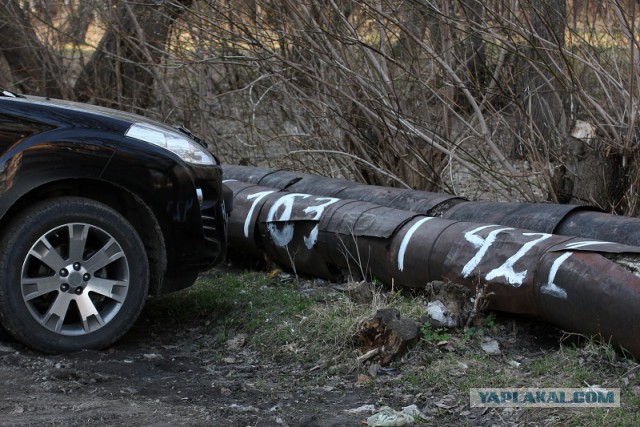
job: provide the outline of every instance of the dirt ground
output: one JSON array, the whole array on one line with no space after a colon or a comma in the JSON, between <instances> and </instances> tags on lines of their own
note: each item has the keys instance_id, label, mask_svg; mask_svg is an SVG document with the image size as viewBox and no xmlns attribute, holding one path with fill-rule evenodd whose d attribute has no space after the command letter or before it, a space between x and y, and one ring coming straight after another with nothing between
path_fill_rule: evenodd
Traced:
<instances>
[{"instance_id":1,"label":"dirt ground","mask_svg":"<svg viewBox=\"0 0 640 427\"><path fill-rule=\"evenodd\" d=\"M146 426L180 425L239 426L339 426L358 425L370 414L348 414L343 411L375 402L370 389L357 384L354 378L328 377L305 367L272 362L269 355L259 354L242 346L243 336L233 338L225 348L218 348L215 337L205 332L211 329L207 323L188 325L174 323L171 318L159 318L145 310L133 329L113 347L105 351L88 351L67 355L46 355L30 350L14 340L3 331L0 335L0 425L15 426L127 425Z\"/></svg>"},{"instance_id":2,"label":"dirt ground","mask_svg":"<svg viewBox=\"0 0 640 427\"><path fill-rule=\"evenodd\" d=\"M2 332L0 338L0 425L21 426L125 425L148 426L179 425L200 426L361 426L372 412L355 410L367 405L377 408L384 404L397 409L414 404L428 417L418 425L505 425L522 422L544 425L553 420L553 412L531 418L531 413L469 407L468 392L442 393L438 384L418 384L407 390L407 374L413 369L422 369L420 365L447 355L434 347L433 354L411 354L393 369L379 371L373 378L360 372L333 370L308 363L257 352L244 343L248 337L241 335L230 337L222 348L215 334L215 321L194 320L191 324L177 323L169 316L160 316L148 305L133 329L113 347L105 351L86 351L71 355L51 356L31 351ZM518 324L519 333L516 339L505 327L499 336L503 360L521 360L557 346L558 331L548 326L527 322Z\"/></svg>"},{"instance_id":3,"label":"dirt ground","mask_svg":"<svg viewBox=\"0 0 640 427\"><path fill-rule=\"evenodd\" d=\"M31 351L4 334L0 340L0 424L16 426L43 425L222 425L236 426L273 425L358 425L361 417L342 414L341 408L349 409L370 402L369 390L338 386L339 379L316 386L308 372L291 366L282 366L268 362L264 357L247 350L229 347L227 357L220 358L219 349L212 348L215 338L202 334L198 326L187 329L167 318L151 324L144 314L133 330L114 347L106 351L89 351L63 356L50 356Z\"/></svg>"}]
</instances>

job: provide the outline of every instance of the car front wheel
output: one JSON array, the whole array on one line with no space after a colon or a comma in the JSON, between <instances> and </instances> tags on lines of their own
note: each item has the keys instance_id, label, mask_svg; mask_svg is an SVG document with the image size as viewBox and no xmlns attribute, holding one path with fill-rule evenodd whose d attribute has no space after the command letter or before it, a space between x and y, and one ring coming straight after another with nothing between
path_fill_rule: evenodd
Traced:
<instances>
[{"instance_id":1,"label":"car front wheel","mask_svg":"<svg viewBox=\"0 0 640 427\"><path fill-rule=\"evenodd\" d=\"M145 249L135 229L120 213L105 205L92 200L76 197L46 199L21 213L4 229L0 254L0 322L16 338L32 348L49 353L71 352L86 349L102 349L112 344L132 326L143 307L148 287L148 264Z\"/></svg>"}]
</instances>

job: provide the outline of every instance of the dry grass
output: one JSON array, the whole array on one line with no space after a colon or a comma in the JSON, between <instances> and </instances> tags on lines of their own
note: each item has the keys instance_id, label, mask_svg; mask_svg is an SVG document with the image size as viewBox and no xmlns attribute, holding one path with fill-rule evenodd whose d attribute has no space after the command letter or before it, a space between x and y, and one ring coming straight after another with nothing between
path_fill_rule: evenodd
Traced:
<instances>
[{"instance_id":1,"label":"dry grass","mask_svg":"<svg viewBox=\"0 0 640 427\"><path fill-rule=\"evenodd\" d=\"M567 335L551 326L532 319L492 314L476 327L456 330L438 330L438 339L423 338L401 358L391 363L390 370L371 376L369 365L355 362L359 354L351 338L360 321L371 318L379 308L396 307L404 316L418 320L425 315L425 297L377 288L370 303L356 304L342 293L330 291L326 282L296 281L290 275L270 277L261 273L218 273L203 279L192 289L154 301L148 308L149 316L165 316L170 309L172 318L185 323L208 321L211 334L217 336L220 344L239 333L249 333L248 346L271 363L284 364L302 372L309 383L322 385L329 378L341 378L349 384L358 378L357 387L367 387L376 404L418 405L428 417L427 425L463 424L482 425L525 424L530 425L636 425L640 420L640 365L603 344L574 335ZM469 407L469 389L481 387L585 387L594 385L621 389L622 408L554 409L489 409ZM493 356L484 352L480 346L486 337L499 341L501 353ZM266 381L270 372L264 372Z\"/></svg>"}]
</instances>

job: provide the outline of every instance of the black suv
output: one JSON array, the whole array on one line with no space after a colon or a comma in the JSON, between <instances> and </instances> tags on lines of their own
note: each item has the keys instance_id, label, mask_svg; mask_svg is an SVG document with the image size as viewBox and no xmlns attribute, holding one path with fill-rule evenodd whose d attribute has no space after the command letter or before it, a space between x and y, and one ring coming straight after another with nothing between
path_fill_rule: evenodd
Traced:
<instances>
[{"instance_id":1,"label":"black suv","mask_svg":"<svg viewBox=\"0 0 640 427\"><path fill-rule=\"evenodd\" d=\"M18 95L0 90L0 324L19 340L35 349L55 353L108 347L123 335L137 318L148 295L159 295L192 285L199 272L221 261L226 251L226 220L231 207L231 193L223 186L220 164L202 141L183 128L171 128L140 116L79 103Z\"/></svg>"}]
</instances>

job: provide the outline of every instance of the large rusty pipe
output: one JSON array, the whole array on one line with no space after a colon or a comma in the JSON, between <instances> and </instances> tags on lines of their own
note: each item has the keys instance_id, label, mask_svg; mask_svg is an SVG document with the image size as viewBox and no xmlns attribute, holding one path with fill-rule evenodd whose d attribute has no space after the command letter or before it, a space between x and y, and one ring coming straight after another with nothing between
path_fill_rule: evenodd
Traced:
<instances>
[{"instance_id":1,"label":"large rusty pipe","mask_svg":"<svg viewBox=\"0 0 640 427\"><path fill-rule=\"evenodd\" d=\"M277 189L259 186L255 184L245 183L235 180L225 180L224 183L233 191L234 201L234 209L228 219L228 237L227 241L228 249L228 256L241 266L250 267L258 267L264 264L264 256L260 237L256 233L257 218L259 214L267 196L278 191Z\"/></svg>"},{"instance_id":2,"label":"large rusty pipe","mask_svg":"<svg viewBox=\"0 0 640 427\"><path fill-rule=\"evenodd\" d=\"M411 211L427 215L438 216L440 212L466 199L446 194L387 187L366 185L347 180L330 178L282 170L270 170L266 168L256 168L245 166L234 166L224 165L224 171L225 177L245 182L257 184L295 192L331 197L336 197L370 202L384 206Z\"/></svg>"},{"instance_id":3,"label":"large rusty pipe","mask_svg":"<svg viewBox=\"0 0 640 427\"><path fill-rule=\"evenodd\" d=\"M363 185L348 180L321 177L302 173L244 166L234 166L224 165L225 176L243 181L296 192L372 202L376 204L426 215L440 217L454 220L496 224L540 232L604 240L636 246L640 246L640 219L608 214L588 206L568 205L540 203L486 202L469 202L462 198L450 195L422 191Z\"/></svg>"},{"instance_id":4,"label":"large rusty pipe","mask_svg":"<svg viewBox=\"0 0 640 427\"><path fill-rule=\"evenodd\" d=\"M236 208L231 215L230 237L232 244L254 245L276 263L300 273L332 278L340 271L363 271L389 284L419 288L434 280L448 280L474 289L485 284L493 294L489 300L491 308L508 312L538 315L564 328L583 333L599 334L640 357L640 311L636 309L640 304L640 248L589 239L562 236L520 229L513 227L436 218L365 202L290 192L255 185L227 182L234 192ZM588 313L591 321L585 322L584 313Z\"/></svg>"}]
</instances>

